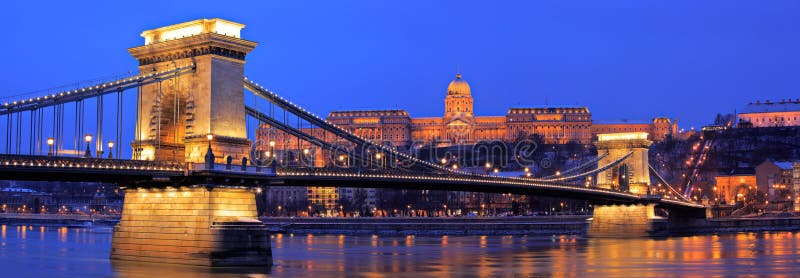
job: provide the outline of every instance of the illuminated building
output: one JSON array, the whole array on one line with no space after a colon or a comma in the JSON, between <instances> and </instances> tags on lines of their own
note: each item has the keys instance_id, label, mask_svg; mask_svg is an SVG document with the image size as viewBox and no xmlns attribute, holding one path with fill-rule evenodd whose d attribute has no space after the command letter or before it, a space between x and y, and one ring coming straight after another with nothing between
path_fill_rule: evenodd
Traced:
<instances>
[{"instance_id":1,"label":"illuminated building","mask_svg":"<svg viewBox=\"0 0 800 278\"><path fill-rule=\"evenodd\" d=\"M656 142L665 140L667 136L677 134L678 130L676 121L672 121L668 118L658 117L648 123L644 122L629 122L607 123L593 123L591 127L591 135L596 139L597 134L606 133L633 132L645 132L649 134L647 139Z\"/></svg>"},{"instance_id":2,"label":"illuminated building","mask_svg":"<svg viewBox=\"0 0 800 278\"><path fill-rule=\"evenodd\" d=\"M338 210L339 193L336 187L307 187L307 197L309 204L309 215L331 216L335 215Z\"/></svg>"},{"instance_id":3,"label":"illuminated building","mask_svg":"<svg viewBox=\"0 0 800 278\"><path fill-rule=\"evenodd\" d=\"M800 126L800 99L793 100L789 99L778 102L772 102L768 99L763 103L759 101L747 105L743 111L738 114L739 126L766 127Z\"/></svg>"},{"instance_id":4,"label":"illuminated building","mask_svg":"<svg viewBox=\"0 0 800 278\"><path fill-rule=\"evenodd\" d=\"M757 192L757 187L756 176L751 168L750 170L741 170L738 172L729 173L717 175L715 178L716 190L716 194L719 202L725 202L729 204L733 204L740 201L746 201L749 195L751 196Z\"/></svg>"},{"instance_id":5,"label":"illuminated building","mask_svg":"<svg viewBox=\"0 0 800 278\"><path fill-rule=\"evenodd\" d=\"M756 178L757 184L760 191L764 192L768 191L771 200L782 201L793 200L794 205L791 210L800 211L800 203L797 197L800 197L800 161L792 162L783 161L779 162L767 160L755 167Z\"/></svg>"},{"instance_id":6,"label":"illuminated building","mask_svg":"<svg viewBox=\"0 0 800 278\"><path fill-rule=\"evenodd\" d=\"M522 139L530 139L534 135L538 135L545 143L564 144L571 142L589 145L598 133L631 132L646 132L652 135L647 139L658 142L670 135L677 133L677 125L668 118L655 118L649 123L592 124L592 114L587 107L563 106L529 107L510 108L504 116L475 116L474 111L474 102L469 85L459 73L447 86L444 103L444 112L442 117L412 118L406 110L366 110L334 111L329 113L327 120L342 128L362 137L396 147L402 150L429 145L442 146L473 144L483 141L506 141L511 142ZM267 126L262 126L258 133L261 138L260 142L273 141L283 148L299 150L303 143L292 139L283 133ZM311 128L300 128L308 133L320 135L322 131Z\"/></svg>"}]
</instances>

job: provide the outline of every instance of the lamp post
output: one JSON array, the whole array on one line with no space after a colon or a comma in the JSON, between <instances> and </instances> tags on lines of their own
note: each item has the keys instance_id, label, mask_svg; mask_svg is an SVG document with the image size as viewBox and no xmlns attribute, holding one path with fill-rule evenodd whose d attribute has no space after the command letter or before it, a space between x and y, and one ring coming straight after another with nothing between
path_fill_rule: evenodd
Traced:
<instances>
[{"instance_id":1,"label":"lamp post","mask_svg":"<svg viewBox=\"0 0 800 278\"><path fill-rule=\"evenodd\" d=\"M384 166L382 158L382 154L380 153L376 153L375 157L378 161L378 162L381 166L382 169Z\"/></svg>"},{"instance_id":2,"label":"lamp post","mask_svg":"<svg viewBox=\"0 0 800 278\"><path fill-rule=\"evenodd\" d=\"M215 161L215 157L213 153L211 145L211 141L213 140L213 134L209 133L207 134L208 146L207 151L204 159L206 169L213 169L214 167Z\"/></svg>"},{"instance_id":3,"label":"lamp post","mask_svg":"<svg viewBox=\"0 0 800 278\"><path fill-rule=\"evenodd\" d=\"M87 146L84 157L87 158L91 158L90 143L92 140L92 135L90 134L86 134L84 138L87 145Z\"/></svg>"},{"instance_id":4,"label":"lamp post","mask_svg":"<svg viewBox=\"0 0 800 278\"><path fill-rule=\"evenodd\" d=\"M492 164L491 163L487 161L484 166L485 166L486 173L489 174L490 169L492 166Z\"/></svg>"},{"instance_id":5,"label":"lamp post","mask_svg":"<svg viewBox=\"0 0 800 278\"><path fill-rule=\"evenodd\" d=\"M108 157L109 159L113 159L113 152L112 150L114 146L114 142L113 141L109 141L107 144L109 151Z\"/></svg>"},{"instance_id":6,"label":"lamp post","mask_svg":"<svg viewBox=\"0 0 800 278\"><path fill-rule=\"evenodd\" d=\"M303 154L303 158L302 163L306 164L308 164L303 166L311 166L311 163L307 163L311 161L308 159L308 155L310 152L311 151L307 148L305 148L302 150Z\"/></svg>"},{"instance_id":7,"label":"lamp post","mask_svg":"<svg viewBox=\"0 0 800 278\"><path fill-rule=\"evenodd\" d=\"M270 157L271 161L271 164L274 164L275 162L275 156L276 158L275 149L275 141L269 141L269 148L270 146L269 152L272 156Z\"/></svg>"},{"instance_id":8,"label":"lamp post","mask_svg":"<svg viewBox=\"0 0 800 278\"><path fill-rule=\"evenodd\" d=\"M47 143L49 148L48 155L49 156L53 156L53 148L55 140L51 137L52 138L47 138Z\"/></svg>"}]
</instances>

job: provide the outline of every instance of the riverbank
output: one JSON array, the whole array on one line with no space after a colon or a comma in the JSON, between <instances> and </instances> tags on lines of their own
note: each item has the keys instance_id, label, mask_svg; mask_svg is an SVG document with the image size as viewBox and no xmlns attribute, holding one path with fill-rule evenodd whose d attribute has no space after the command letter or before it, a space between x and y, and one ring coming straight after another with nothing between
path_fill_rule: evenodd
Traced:
<instances>
[{"instance_id":1,"label":"riverbank","mask_svg":"<svg viewBox=\"0 0 800 278\"><path fill-rule=\"evenodd\" d=\"M582 235L586 233L589 223L589 216L550 216L485 218L477 217L413 218L396 218L392 217L380 218L285 218L261 217L260 220L270 227L272 233L312 234L379 235ZM800 231L800 217L771 217L769 218L734 218L698 220L671 228L670 233L674 235L773 231Z\"/></svg>"},{"instance_id":2,"label":"riverbank","mask_svg":"<svg viewBox=\"0 0 800 278\"><path fill-rule=\"evenodd\" d=\"M566 216L485 217L391 217L361 218L304 218L282 217L260 217L261 221L274 233L303 234L386 235L584 235L588 228L590 215L573 215ZM749 232L776 231L800 231L800 217L751 217L747 218L729 218L698 220L671 227L670 234L679 235ZM0 215L0 225L64 227L114 226L119 222L119 216L99 215L23 214L8 213Z\"/></svg>"},{"instance_id":3,"label":"riverbank","mask_svg":"<svg viewBox=\"0 0 800 278\"><path fill-rule=\"evenodd\" d=\"M586 219L590 216L582 215L583 216L521 217L500 217L494 218L472 217L449 217L441 218L431 217L405 218L401 217L369 218L283 218L263 217L259 219L270 227L272 232L279 233L363 235L367 234L388 235L526 235L581 234L585 233L587 226Z\"/></svg>"},{"instance_id":4,"label":"riverbank","mask_svg":"<svg viewBox=\"0 0 800 278\"><path fill-rule=\"evenodd\" d=\"M676 234L701 234L724 233L751 232L778 231L800 231L800 217L755 217L753 218L727 218L699 220L688 226L675 228L671 233Z\"/></svg>"},{"instance_id":5,"label":"riverbank","mask_svg":"<svg viewBox=\"0 0 800 278\"><path fill-rule=\"evenodd\" d=\"M86 215L68 214L64 215L60 214L31 214L5 213L0 215L0 224L7 225L17 225L24 226L29 225L36 226L59 227L86 227L98 225L99 226L112 226L119 222L119 216L101 215Z\"/></svg>"}]
</instances>

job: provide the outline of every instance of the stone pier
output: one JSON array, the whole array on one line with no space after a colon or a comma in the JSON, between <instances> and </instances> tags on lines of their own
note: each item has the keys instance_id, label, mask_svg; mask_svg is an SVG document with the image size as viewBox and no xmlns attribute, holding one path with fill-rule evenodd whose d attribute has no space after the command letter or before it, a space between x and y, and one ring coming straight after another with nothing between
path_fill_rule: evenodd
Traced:
<instances>
[{"instance_id":1,"label":"stone pier","mask_svg":"<svg viewBox=\"0 0 800 278\"><path fill-rule=\"evenodd\" d=\"M592 237L639 237L663 235L667 233L668 229L668 219L655 215L655 204L633 204L629 205L595 205L594 208L593 216L590 220L588 235Z\"/></svg>"},{"instance_id":2,"label":"stone pier","mask_svg":"<svg viewBox=\"0 0 800 278\"><path fill-rule=\"evenodd\" d=\"M257 220L255 194L247 189L217 188L198 186L190 187L155 189L126 189L121 220L114 229L110 259L119 260L210 266L270 266L272 261L269 232L264 224Z\"/></svg>"}]
</instances>

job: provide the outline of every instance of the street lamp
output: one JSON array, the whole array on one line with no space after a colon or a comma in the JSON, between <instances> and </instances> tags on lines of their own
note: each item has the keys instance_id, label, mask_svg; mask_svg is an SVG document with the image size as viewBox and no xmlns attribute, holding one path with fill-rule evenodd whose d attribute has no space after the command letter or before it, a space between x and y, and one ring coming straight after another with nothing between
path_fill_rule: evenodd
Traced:
<instances>
[{"instance_id":1,"label":"street lamp","mask_svg":"<svg viewBox=\"0 0 800 278\"><path fill-rule=\"evenodd\" d=\"M109 141L107 144L109 151L109 153L108 158L111 159L113 158L112 152L113 154L112 150L114 146L114 142L113 141Z\"/></svg>"},{"instance_id":2,"label":"street lamp","mask_svg":"<svg viewBox=\"0 0 800 278\"><path fill-rule=\"evenodd\" d=\"M92 135L90 134L86 134L84 138L87 145L86 151L84 157L87 158L91 158L90 143L92 140Z\"/></svg>"},{"instance_id":3,"label":"street lamp","mask_svg":"<svg viewBox=\"0 0 800 278\"><path fill-rule=\"evenodd\" d=\"M208 142L208 146L204 160L206 168L209 169L213 169L215 161L215 156L214 156L211 144L212 141L214 136L210 133L208 133L206 137Z\"/></svg>"},{"instance_id":4,"label":"street lamp","mask_svg":"<svg viewBox=\"0 0 800 278\"><path fill-rule=\"evenodd\" d=\"M275 141L269 141L269 147L270 147L269 151L272 155L272 158L275 158L276 157L275 150ZM272 161L273 165L275 163L274 159Z\"/></svg>"},{"instance_id":5,"label":"street lamp","mask_svg":"<svg viewBox=\"0 0 800 278\"><path fill-rule=\"evenodd\" d=\"M55 140L56 139L52 138L53 137L47 139L47 143L49 147L48 156L52 156L53 154L53 148Z\"/></svg>"}]
</instances>

